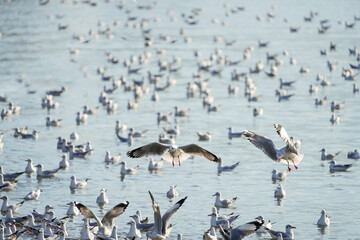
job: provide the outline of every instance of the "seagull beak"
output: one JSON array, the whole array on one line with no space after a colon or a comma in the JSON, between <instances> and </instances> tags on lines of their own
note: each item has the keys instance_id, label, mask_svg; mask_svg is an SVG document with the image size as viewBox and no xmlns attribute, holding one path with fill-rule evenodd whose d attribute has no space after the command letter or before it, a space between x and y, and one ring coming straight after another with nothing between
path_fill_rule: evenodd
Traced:
<instances>
[{"instance_id":1,"label":"seagull beak","mask_svg":"<svg viewBox=\"0 0 360 240\"><path fill-rule=\"evenodd\" d=\"M290 228L295 229L297 228L293 226Z\"/></svg>"},{"instance_id":2,"label":"seagull beak","mask_svg":"<svg viewBox=\"0 0 360 240\"><path fill-rule=\"evenodd\" d=\"M126 223L129 225L131 225L131 222Z\"/></svg>"},{"instance_id":3,"label":"seagull beak","mask_svg":"<svg viewBox=\"0 0 360 240\"><path fill-rule=\"evenodd\" d=\"M210 216L212 216L212 214L207 215Z\"/></svg>"}]
</instances>

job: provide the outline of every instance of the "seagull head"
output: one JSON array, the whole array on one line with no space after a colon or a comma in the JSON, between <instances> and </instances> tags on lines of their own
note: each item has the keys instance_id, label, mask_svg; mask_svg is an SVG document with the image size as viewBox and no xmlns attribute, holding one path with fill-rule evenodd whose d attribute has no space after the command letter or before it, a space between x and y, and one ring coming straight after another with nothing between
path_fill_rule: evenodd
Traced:
<instances>
[{"instance_id":1,"label":"seagull head","mask_svg":"<svg viewBox=\"0 0 360 240\"><path fill-rule=\"evenodd\" d=\"M296 229L296 227L289 224L287 226L286 224L286 229Z\"/></svg>"},{"instance_id":2,"label":"seagull head","mask_svg":"<svg viewBox=\"0 0 360 240\"><path fill-rule=\"evenodd\" d=\"M220 196L220 192L216 192L213 196Z\"/></svg>"}]
</instances>

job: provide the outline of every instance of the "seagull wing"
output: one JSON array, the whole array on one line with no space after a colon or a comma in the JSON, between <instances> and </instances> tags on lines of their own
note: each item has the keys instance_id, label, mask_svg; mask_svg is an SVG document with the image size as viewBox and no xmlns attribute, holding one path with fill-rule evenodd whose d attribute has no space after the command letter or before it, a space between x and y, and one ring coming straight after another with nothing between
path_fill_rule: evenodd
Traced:
<instances>
[{"instance_id":1,"label":"seagull wing","mask_svg":"<svg viewBox=\"0 0 360 240\"><path fill-rule=\"evenodd\" d=\"M154 227L152 231L152 232L156 232L156 233L161 235L162 231L162 220L160 211L160 207L156 204L153 196L151 192L149 190L150 197L152 201L152 205L154 213Z\"/></svg>"},{"instance_id":2,"label":"seagull wing","mask_svg":"<svg viewBox=\"0 0 360 240\"><path fill-rule=\"evenodd\" d=\"M189 144L191 145L187 145L179 147L184 153L190 154L195 156L199 156L207 159L214 162L218 162L219 161L219 157L205 149L195 144Z\"/></svg>"},{"instance_id":3,"label":"seagull wing","mask_svg":"<svg viewBox=\"0 0 360 240\"><path fill-rule=\"evenodd\" d=\"M293 142L289 137L286 131L282 126L283 125L278 124L274 124L274 128L275 127L278 134L282 140L286 143L288 148L293 152L297 154L297 149L295 147Z\"/></svg>"},{"instance_id":4,"label":"seagull wing","mask_svg":"<svg viewBox=\"0 0 360 240\"><path fill-rule=\"evenodd\" d=\"M151 155L163 155L169 148L169 146L167 145L156 142L154 142L143 146L127 152L127 156L133 158L140 158L144 156Z\"/></svg>"},{"instance_id":5,"label":"seagull wing","mask_svg":"<svg viewBox=\"0 0 360 240\"><path fill-rule=\"evenodd\" d=\"M94 219L96 220L99 227L103 224L102 223L100 220L89 208L82 204L77 202L75 202L76 207L77 207L83 216L87 219L95 218Z\"/></svg>"},{"instance_id":6,"label":"seagull wing","mask_svg":"<svg viewBox=\"0 0 360 240\"><path fill-rule=\"evenodd\" d=\"M109 227L113 226L114 222L114 219L118 217L122 214L123 214L127 207L128 207L129 203L128 201L124 202L123 202L119 204L118 204L108 211L104 216L102 220L102 222L104 225L105 226L109 226Z\"/></svg>"},{"instance_id":7,"label":"seagull wing","mask_svg":"<svg viewBox=\"0 0 360 240\"><path fill-rule=\"evenodd\" d=\"M168 222L173 215L174 214L176 213L179 208L180 208L187 198L186 196L185 198L184 198L180 200L169 209L168 209L162 217L162 234L165 235L166 233L167 226Z\"/></svg>"},{"instance_id":8,"label":"seagull wing","mask_svg":"<svg viewBox=\"0 0 360 240\"><path fill-rule=\"evenodd\" d=\"M252 144L261 150L269 157L273 160L276 161L277 159L277 153L276 149L272 140L266 137L262 136L250 131L244 130L244 133L243 133Z\"/></svg>"}]
</instances>

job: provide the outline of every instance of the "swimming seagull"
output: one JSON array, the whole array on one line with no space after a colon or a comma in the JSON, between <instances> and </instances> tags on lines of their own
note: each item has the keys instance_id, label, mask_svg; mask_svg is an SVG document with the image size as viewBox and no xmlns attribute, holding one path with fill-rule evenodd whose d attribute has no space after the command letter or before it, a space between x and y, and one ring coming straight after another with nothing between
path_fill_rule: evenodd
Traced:
<instances>
[{"instance_id":1,"label":"swimming seagull","mask_svg":"<svg viewBox=\"0 0 360 240\"><path fill-rule=\"evenodd\" d=\"M41 164L39 164L35 166L37 169L37 177L54 177L56 174L61 168L58 168L50 170L43 170L43 165Z\"/></svg>"},{"instance_id":2,"label":"swimming seagull","mask_svg":"<svg viewBox=\"0 0 360 240\"><path fill-rule=\"evenodd\" d=\"M17 181L15 182L4 181L3 176L2 172L1 174L0 172L0 191L3 190L9 190L13 188L17 183Z\"/></svg>"},{"instance_id":3,"label":"swimming seagull","mask_svg":"<svg viewBox=\"0 0 360 240\"><path fill-rule=\"evenodd\" d=\"M91 218L95 219L99 228L98 234L109 236L111 233L112 229L114 225L114 219L120 216L125 211L129 204L129 202L127 201L118 204L108 211L101 220L92 212L89 208L82 204L77 202L75 203L76 207L80 210L81 214L87 219L91 219Z\"/></svg>"},{"instance_id":4,"label":"swimming seagull","mask_svg":"<svg viewBox=\"0 0 360 240\"><path fill-rule=\"evenodd\" d=\"M279 172L275 169L273 169L272 174L272 179L275 180L281 180L281 181L286 179L287 172L285 171Z\"/></svg>"},{"instance_id":5,"label":"swimming seagull","mask_svg":"<svg viewBox=\"0 0 360 240\"><path fill-rule=\"evenodd\" d=\"M79 215L79 211L75 204L75 202L70 202L66 204L70 206L69 207L66 213L66 215L71 217Z\"/></svg>"},{"instance_id":6,"label":"swimming seagull","mask_svg":"<svg viewBox=\"0 0 360 240\"><path fill-rule=\"evenodd\" d=\"M258 216L260 217L254 218L258 220L256 221L254 221L243 224L238 226L234 228L230 231L228 231L225 229L220 225L220 232L223 237L227 240L238 240L243 239L253 233L258 229L264 224L264 220L263 220L262 216Z\"/></svg>"},{"instance_id":7,"label":"swimming seagull","mask_svg":"<svg viewBox=\"0 0 360 240\"><path fill-rule=\"evenodd\" d=\"M38 189L35 191L33 190L27 194L24 198L26 200L38 200L42 191L40 188L36 188Z\"/></svg>"},{"instance_id":8,"label":"swimming seagull","mask_svg":"<svg viewBox=\"0 0 360 240\"><path fill-rule=\"evenodd\" d=\"M106 189L102 189L100 190L100 194L97 198L96 203L104 205L108 203L109 201L108 197L106 195Z\"/></svg>"},{"instance_id":9,"label":"swimming seagull","mask_svg":"<svg viewBox=\"0 0 360 240\"><path fill-rule=\"evenodd\" d=\"M187 198L187 197L184 198L178 201L177 203L167 210L163 216L161 216L160 209L159 205L155 203L154 197L153 196L149 190L150 197L152 201L152 205L154 213L154 228L150 231L145 234L149 238L158 240L159 239L166 239L170 232L170 229L171 223L168 227L168 223L170 219L177 211L180 208Z\"/></svg>"},{"instance_id":10,"label":"swimming seagull","mask_svg":"<svg viewBox=\"0 0 360 240\"><path fill-rule=\"evenodd\" d=\"M281 138L286 144L286 146L280 149L276 149L272 140L266 137L262 136L250 131L244 130L244 134L251 143L255 146L261 150L269 157L276 162L282 162L288 164L288 170L291 171L291 169L289 166L290 160L297 170L298 167L296 165L300 163L304 156L304 154L299 154L297 150L294 145L293 141L291 141L285 129L279 124L273 124L277 132Z\"/></svg>"},{"instance_id":11,"label":"swimming seagull","mask_svg":"<svg viewBox=\"0 0 360 240\"><path fill-rule=\"evenodd\" d=\"M284 198L286 194L285 190L283 188L282 184L279 183L279 184L275 191L274 192L274 197L277 198Z\"/></svg>"},{"instance_id":12,"label":"swimming seagull","mask_svg":"<svg viewBox=\"0 0 360 240\"><path fill-rule=\"evenodd\" d=\"M76 176L74 175L71 176L70 188L73 189L84 189L86 186L88 181L87 177L84 181L78 181L76 180Z\"/></svg>"},{"instance_id":13,"label":"swimming seagull","mask_svg":"<svg viewBox=\"0 0 360 240\"><path fill-rule=\"evenodd\" d=\"M360 157L360 155L357 149L356 149L352 152L348 152L347 157L351 159L359 159Z\"/></svg>"},{"instance_id":14,"label":"swimming seagull","mask_svg":"<svg viewBox=\"0 0 360 240\"><path fill-rule=\"evenodd\" d=\"M335 160L331 160L333 161L329 162L330 166L329 165L330 169L330 172L341 171L346 171L351 167L353 166L351 164L339 165L341 164L336 164L336 161Z\"/></svg>"},{"instance_id":15,"label":"swimming seagull","mask_svg":"<svg viewBox=\"0 0 360 240\"><path fill-rule=\"evenodd\" d=\"M326 227L330 225L330 220L328 216L327 215L325 210L322 210L321 212L321 216L317 222L317 225L321 226Z\"/></svg>"},{"instance_id":16,"label":"swimming seagull","mask_svg":"<svg viewBox=\"0 0 360 240\"><path fill-rule=\"evenodd\" d=\"M240 138L243 134L243 132L233 132L233 131L232 127L229 127L228 130L229 130L228 134L228 138L231 140L233 138Z\"/></svg>"},{"instance_id":17,"label":"swimming seagull","mask_svg":"<svg viewBox=\"0 0 360 240\"><path fill-rule=\"evenodd\" d=\"M28 162L26 167L25 168L25 173L27 173L27 174L35 172L36 170L35 166L32 164L32 159L26 159L28 160L24 160Z\"/></svg>"},{"instance_id":18,"label":"swimming seagull","mask_svg":"<svg viewBox=\"0 0 360 240\"><path fill-rule=\"evenodd\" d=\"M188 159L192 155L202 157L206 159L214 162L218 162L219 158L215 155L207 150L195 144L191 144L179 147L175 146L162 144L157 142L152 143L148 144L127 152L127 156L133 158L139 158L150 155L161 155L164 160L168 161L172 161L173 166L178 162L180 167L182 162Z\"/></svg>"},{"instance_id":19,"label":"swimming seagull","mask_svg":"<svg viewBox=\"0 0 360 240\"><path fill-rule=\"evenodd\" d=\"M162 166L164 162L164 161L162 158L159 162L155 162L153 158L151 156L149 159L149 163L148 170L150 171L157 170L161 170L162 168Z\"/></svg>"},{"instance_id":20,"label":"swimming seagull","mask_svg":"<svg viewBox=\"0 0 360 240\"><path fill-rule=\"evenodd\" d=\"M320 152L322 152L321 156L321 160L334 160L340 153L340 151L336 153L332 154L329 153L328 155L325 148L321 149Z\"/></svg>"},{"instance_id":21,"label":"swimming seagull","mask_svg":"<svg viewBox=\"0 0 360 240\"><path fill-rule=\"evenodd\" d=\"M219 220L218 215L216 211L208 215L209 216L211 216L211 221L210 219L211 227L219 228L217 227L221 226L225 228L226 229L228 229L232 226L230 226L239 216L240 215L232 216L227 219L220 219Z\"/></svg>"},{"instance_id":22,"label":"swimming seagull","mask_svg":"<svg viewBox=\"0 0 360 240\"><path fill-rule=\"evenodd\" d=\"M175 188L177 187L177 185L173 186L172 184L170 187L170 189L166 194L169 199L176 198L178 195L178 193Z\"/></svg>"},{"instance_id":23,"label":"swimming seagull","mask_svg":"<svg viewBox=\"0 0 360 240\"><path fill-rule=\"evenodd\" d=\"M120 172L121 174L122 175L130 175L135 174L138 169L139 169L139 165L135 166L137 167L132 168L128 168L126 167L126 163L127 162L124 161L120 162L121 168Z\"/></svg>"},{"instance_id":24,"label":"swimming seagull","mask_svg":"<svg viewBox=\"0 0 360 240\"><path fill-rule=\"evenodd\" d=\"M237 197L236 197L229 199L223 199L221 198L221 194L220 192L216 192L213 196L216 196L215 204L214 202L215 207L220 208L227 208L231 207L231 206L237 199Z\"/></svg>"},{"instance_id":25,"label":"swimming seagull","mask_svg":"<svg viewBox=\"0 0 360 240\"><path fill-rule=\"evenodd\" d=\"M267 229L268 233L270 234L272 238L278 238L278 235L280 232L284 240L293 240L294 238L294 232L293 234L292 229L294 229L297 227L291 226L289 223L287 226L286 224L285 230L286 232L277 231L269 229Z\"/></svg>"},{"instance_id":26,"label":"swimming seagull","mask_svg":"<svg viewBox=\"0 0 360 240\"><path fill-rule=\"evenodd\" d=\"M9 198L6 196L2 196L0 199L4 200L3 201L3 203L1 209L1 213L4 217L6 214L8 209L11 209L15 214L19 208L23 205L25 201L22 201L18 203L14 204L9 204L8 202Z\"/></svg>"}]
</instances>

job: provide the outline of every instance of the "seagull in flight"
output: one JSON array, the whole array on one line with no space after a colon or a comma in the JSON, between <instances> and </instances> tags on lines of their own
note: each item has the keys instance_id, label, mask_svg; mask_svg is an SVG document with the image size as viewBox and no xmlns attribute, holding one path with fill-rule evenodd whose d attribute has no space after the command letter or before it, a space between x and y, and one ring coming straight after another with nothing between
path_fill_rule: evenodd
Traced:
<instances>
[{"instance_id":1,"label":"seagull in flight","mask_svg":"<svg viewBox=\"0 0 360 240\"><path fill-rule=\"evenodd\" d=\"M250 142L265 153L269 157L276 162L282 162L288 164L288 170L290 173L291 169L289 166L290 161L294 165L296 170L299 167L295 166L300 163L304 156L304 154L299 154L293 142L289 137L285 129L279 124L274 124L274 126L281 139L286 143L286 146L280 149L276 149L274 144L272 140L268 138L247 130L244 130L244 134Z\"/></svg>"},{"instance_id":2,"label":"seagull in flight","mask_svg":"<svg viewBox=\"0 0 360 240\"><path fill-rule=\"evenodd\" d=\"M210 161L217 162L221 159L216 155L201 147L195 144L191 144L179 147L171 145L167 145L156 142L151 143L127 152L127 156L131 158L139 158L150 155L160 155L165 160L172 162L173 166L178 162L180 167L182 162L189 158L191 155L198 156L202 157Z\"/></svg>"}]
</instances>

